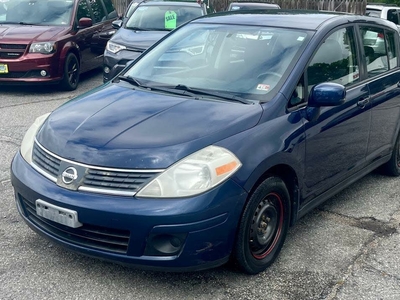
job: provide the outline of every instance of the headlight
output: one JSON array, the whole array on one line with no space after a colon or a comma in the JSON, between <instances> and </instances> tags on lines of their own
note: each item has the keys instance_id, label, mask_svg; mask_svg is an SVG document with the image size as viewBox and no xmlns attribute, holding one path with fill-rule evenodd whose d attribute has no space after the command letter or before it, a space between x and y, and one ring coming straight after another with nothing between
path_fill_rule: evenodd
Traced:
<instances>
[{"instance_id":1,"label":"headlight","mask_svg":"<svg viewBox=\"0 0 400 300\"><path fill-rule=\"evenodd\" d=\"M215 146L209 146L201 150L192 154L173 165L148 184L138 192L137 197L170 198L185 197L199 194L211 189L225 180L237 171L241 166L241 162L229 151L223 148Z\"/></svg>"},{"instance_id":2,"label":"headlight","mask_svg":"<svg viewBox=\"0 0 400 300\"><path fill-rule=\"evenodd\" d=\"M41 42L37 43L32 43L29 49L30 54L31 53L35 53L50 54L55 52L56 50L56 42Z\"/></svg>"},{"instance_id":3,"label":"headlight","mask_svg":"<svg viewBox=\"0 0 400 300\"><path fill-rule=\"evenodd\" d=\"M108 41L107 44L106 49L111 52L115 54L116 53L122 50L126 49L126 47L122 45L117 44L110 41Z\"/></svg>"},{"instance_id":4,"label":"headlight","mask_svg":"<svg viewBox=\"0 0 400 300\"><path fill-rule=\"evenodd\" d=\"M23 158L30 164L32 163L32 153L34 141L37 133L40 128L44 122L50 114L51 113L48 113L39 117L38 117L25 134L24 138L23 138L20 151Z\"/></svg>"}]
</instances>

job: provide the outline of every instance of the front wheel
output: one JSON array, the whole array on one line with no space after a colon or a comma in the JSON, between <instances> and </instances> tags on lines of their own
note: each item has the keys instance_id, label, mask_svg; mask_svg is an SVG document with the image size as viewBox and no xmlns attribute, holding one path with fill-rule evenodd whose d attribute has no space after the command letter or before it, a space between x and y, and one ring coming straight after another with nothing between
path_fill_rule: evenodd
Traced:
<instances>
[{"instance_id":1,"label":"front wheel","mask_svg":"<svg viewBox=\"0 0 400 300\"><path fill-rule=\"evenodd\" d=\"M79 81L80 71L80 67L78 59L75 54L71 53L69 53L66 58L65 60L64 69L64 74L63 79L61 83L62 88L69 91L75 90L77 88Z\"/></svg>"},{"instance_id":2,"label":"front wheel","mask_svg":"<svg viewBox=\"0 0 400 300\"><path fill-rule=\"evenodd\" d=\"M256 189L247 203L240 221L239 228L234 251L234 257L242 270L250 274L256 274L263 271L275 261L283 245L289 227L290 205L290 198L289 193L283 181L277 177L269 177L262 182Z\"/></svg>"}]
</instances>

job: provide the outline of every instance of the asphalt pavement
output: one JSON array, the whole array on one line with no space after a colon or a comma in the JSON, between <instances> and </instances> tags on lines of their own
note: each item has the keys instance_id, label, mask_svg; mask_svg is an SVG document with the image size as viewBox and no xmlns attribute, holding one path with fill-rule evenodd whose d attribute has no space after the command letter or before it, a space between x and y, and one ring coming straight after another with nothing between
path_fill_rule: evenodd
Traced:
<instances>
[{"instance_id":1,"label":"asphalt pavement","mask_svg":"<svg viewBox=\"0 0 400 300\"><path fill-rule=\"evenodd\" d=\"M53 110L70 99L102 83L101 74L97 71L86 75L77 91L71 92L59 92L56 87L40 87L0 86L0 291L0 299L152 299L309 299L400 299L400 178L382 176L377 172L368 175L301 219L290 231L282 252L275 264L264 272L254 276L245 275L228 265L206 271L191 273L169 273L142 271L90 258L65 250L36 234L23 222L16 209L10 178L9 167L13 156L18 149L24 134L36 117Z\"/></svg>"}]
</instances>

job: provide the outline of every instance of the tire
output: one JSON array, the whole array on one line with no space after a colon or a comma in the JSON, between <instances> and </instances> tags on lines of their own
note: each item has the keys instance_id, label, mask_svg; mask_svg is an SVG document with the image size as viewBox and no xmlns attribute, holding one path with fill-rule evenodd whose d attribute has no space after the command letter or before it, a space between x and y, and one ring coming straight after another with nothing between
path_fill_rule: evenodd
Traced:
<instances>
[{"instance_id":1,"label":"tire","mask_svg":"<svg viewBox=\"0 0 400 300\"><path fill-rule=\"evenodd\" d=\"M385 164L383 166L384 173L391 176L400 176L400 133L399 133L390 160Z\"/></svg>"},{"instance_id":2,"label":"tire","mask_svg":"<svg viewBox=\"0 0 400 300\"><path fill-rule=\"evenodd\" d=\"M269 177L262 182L256 189L250 198L246 205L241 218L234 248L234 259L241 269L248 274L256 274L263 271L275 261L282 247L288 231L290 219L290 198L289 193L283 181L277 177Z\"/></svg>"},{"instance_id":3,"label":"tire","mask_svg":"<svg viewBox=\"0 0 400 300\"><path fill-rule=\"evenodd\" d=\"M65 60L64 67L64 74L62 82L61 80L61 85L64 90L71 91L76 89L78 85L79 81L80 71L80 67L78 59L75 54L71 53L69 53L66 58Z\"/></svg>"}]
</instances>

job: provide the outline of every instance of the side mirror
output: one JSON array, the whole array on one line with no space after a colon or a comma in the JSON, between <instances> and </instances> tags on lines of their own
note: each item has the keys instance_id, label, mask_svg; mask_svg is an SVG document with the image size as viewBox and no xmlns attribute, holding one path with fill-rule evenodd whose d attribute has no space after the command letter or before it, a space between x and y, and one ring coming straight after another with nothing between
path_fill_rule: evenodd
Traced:
<instances>
[{"instance_id":1,"label":"side mirror","mask_svg":"<svg viewBox=\"0 0 400 300\"><path fill-rule=\"evenodd\" d=\"M306 111L307 119L311 122L317 120L320 114L320 107L325 106L337 106L342 104L345 102L346 92L345 87L342 85L334 83L322 83L313 87L310 93L308 100L308 105Z\"/></svg>"},{"instance_id":2,"label":"side mirror","mask_svg":"<svg viewBox=\"0 0 400 300\"><path fill-rule=\"evenodd\" d=\"M344 86L336 83L322 83L313 87L310 93L308 101L308 106L310 107L333 106L337 106L345 103L346 91Z\"/></svg>"},{"instance_id":3,"label":"side mirror","mask_svg":"<svg viewBox=\"0 0 400 300\"><path fill-rule=\"evenodd\" d=\"M94 24L93 23L91 18L84 17L80 19L79 20L78 24L79 28L85 28L90 27Z\"/></svg>"},{"instance_id":4,"label":"side mirror","mask_svg":"<svg viewBox=\"0 0 400 300\"><path fill-rule=\"evenodd\" d=\"M112 28L117 29L119 29L122 25L123 21L121 20L116 20L112 22Z\"/></svg>"}]
</instances>

